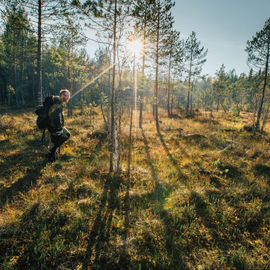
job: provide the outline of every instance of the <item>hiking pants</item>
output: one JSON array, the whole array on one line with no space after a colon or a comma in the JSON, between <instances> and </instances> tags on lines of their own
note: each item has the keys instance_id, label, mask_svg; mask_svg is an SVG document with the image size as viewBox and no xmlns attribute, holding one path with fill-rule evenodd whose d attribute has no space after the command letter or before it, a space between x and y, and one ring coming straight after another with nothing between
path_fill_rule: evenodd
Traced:
<instances>
[{"instance_id":1,"label":"hiking pants","mask_svg":"<svg viewBox=\"0 0 270 270\"><path fill-rule=\"evenodd\" d=\"M70 132L64 127L61 131L54 133L50 133L50 137L49 150L56 149L56 148L61 146L65 141L69 139L70 135Z\"/></svg>"}]
</instances>

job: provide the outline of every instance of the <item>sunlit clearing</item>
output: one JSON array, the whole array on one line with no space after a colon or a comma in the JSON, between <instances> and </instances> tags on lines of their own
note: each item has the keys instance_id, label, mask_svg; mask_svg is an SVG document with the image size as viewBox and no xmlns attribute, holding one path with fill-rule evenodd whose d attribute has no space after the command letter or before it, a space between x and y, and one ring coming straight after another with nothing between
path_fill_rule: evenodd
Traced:
<instances>
[{"instance_id":1,"label":"sunlit clearing","mask_svg":"<svg viewBox=\"0 0 270 270\"><path fill-rule=\"evenodd\" d=\"M128 41L127 44L127 48L129 53L133 55L134 53L137 57L142 51L143 45L141 41L137 39L136 40Z\"/></svg>"}]
</instances>

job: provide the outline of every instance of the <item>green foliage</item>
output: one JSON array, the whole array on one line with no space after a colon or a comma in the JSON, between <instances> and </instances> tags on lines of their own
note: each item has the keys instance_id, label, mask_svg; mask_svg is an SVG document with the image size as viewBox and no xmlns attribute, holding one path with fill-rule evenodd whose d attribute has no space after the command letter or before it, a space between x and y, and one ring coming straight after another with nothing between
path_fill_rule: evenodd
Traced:
<instances>
[{"instance_id":1,"label":"green foliage","mask_svg":"<svg viewBox=\"0 0 270 270\"><path fill-rule=\"evenodd\" d=\"M10 99L9 100L9 104L13 104L16 102L16 105L22 104L26 100L32 98L32 93L27 90L30 89L34 86L33 77L34 72L33 59L33 54L35 50L36 40L33 34L28 17L24 9L13 6L11 9L7 8L4 13L4 17L5 21L3 34L1 38L2 42L1 45L3 54L1 54L0 66L2 71L2 76L4 76L2 91L1 97L3 98L2 102L7 99L6 94L9 93L11 88L13 89L14 99ZM6 88L8 93L5 93ZM16 94L16 100L15 99Z\"/></svg>"},{"instance_id":2,"label":"green foliage","mask_svg":"<svg viewBox=\"0 0 270 270\"><path fill-rule=\"evenodd\" d=\"M255 36L251 40L247 41L247 44L246 51L248 54L248 62L252 65L258 68L260 68L264 67L267 60L267 58L269 62L269 57L270 57L269 53L270 45L270 19L268 19L265 23L265 24L263 28L260 32L257 32Z\"/></svg>"}]
</instances>

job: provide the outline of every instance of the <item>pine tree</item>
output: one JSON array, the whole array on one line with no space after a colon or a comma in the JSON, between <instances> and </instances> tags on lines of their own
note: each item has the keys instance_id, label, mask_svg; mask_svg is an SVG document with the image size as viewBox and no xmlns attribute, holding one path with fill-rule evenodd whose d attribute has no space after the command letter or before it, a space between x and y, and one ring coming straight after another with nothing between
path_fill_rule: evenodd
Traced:
<instances>
[{"instance_id":1,"label":"pine tree","mask_svg":"<svg viewBox=\"0 0 270 270\"><path fill-rule=\"evenodd\" d=\"M6 88L8 85L8 93L9 104L15 102L16 106L25 105L25 101L28 97L26 92L29 88L31 79L28 75L29 68L33 73L32 55L31 52L35 43L33 36L33 32L31 28L29 20L25 11L21 8L14 5L9 8L7 7L3 17L7 20L4 26L4 32L2 37L3 41L3 53L2 57L3 63L3 68L6 70L5 75Z\"/></svg>"},{"instance_id":2,"label":"pine tree","mask_svg":"<svg viewBox=\"0 0 270 270\"><path fill-rule=\"evenodd\" d=\"M159 127L158 112L158 103L159 76L160 58L166 56L166 48L168 44L168 37L172 28L174 20L171 14L171 10L175 3L170 0L157 0L153 2L152 7L153 9L151 19L151 30L152 38L155 44L154 54L155 60L155 74L154 95L154 99L153 110L156 126L157 132L161 131Z\"/></svg>"},{"instance_id":3,"label":"pine tree","mask_svg":"<svg viewBox=\"0 0 270 270\"><path fill-rule=\"evenodd\" d=\"M141 89L139 92L140 108L139 123L139 127L142 128L143 112L144 89L145 87L145 75L146 57L147 51L146 47L147 41L150 35L150 27L152 10L152 6L154 2L153 0L135 0L137 1L133 1L133 7L132 14L134 17L136 21L136 27L138 32L141 33L142 38L143 42L142 61L142 80Z\"/></svg>"},{"instance_id":4,"label":"pine tree","mask_svg":"<svg viewBox=\"0 0 270 270\"><path fill-rule=\"evenodd\" d=\"M202 46L201 48L201 42L197 40L196 33L193 31L185 43L185 52L186 56L185 56L187 64L188 82L188 89L187 102L186 109L187 113L190 113L190 111L191 88L194 77L200 74L202 70L202 66L206 61L206 57L208 52L209 51Z\"/></svg>"},{"instance_id":5,"label":"pine tree","mask_svg":"<svg viewBox=\"0 0 270 270\"><path fill-rule=\"evenodd\" d=\"M108 45L108 44L112 43L112 78L110 96L110 143L109 147L110 155L110 170L108 171L118 173L120 161L120 118L121 110L118 103L119 97L119 88L116 87L116 78L117 74L116 69L116 65L118 65L118 74L121 78L120 62L116 60L119 59L120 43L124 31L126 31L127 25L124 24L126 15L128 14L128 3L131 1L123 0L102 0L95 4L93 1L86 1L82 6L88 15L94 14L97 17L96 20L88 16L90 23L90 27L98 31L97 36L99 39L99 43ZM101 41L105 38L108 41ZM89 8L91 12L87 12Z\"/></svg>"},{"instance_id":6,"label":"pine tree","mask_svg":"<svg viewBox=\"0 0 270 270\"><path fill-rule=\"evenodd\" d=\"M42 68L43 67L42 62L42 50L45 34L48 34L48 30L45 24L50 26L55 25L57 20L62 16L67 16L69 12L68 13L69 8L67 0L17 0L17 2L23 6L30 15L30 16L34 18L33 21L36 22L37 34L37 57L36 55L37 61L37 65L36 72L37 76L36 80L37 86L37 90L36 95L38 104L41 104L43 99L43 89L42 82L43 84L42 75L43 75Z\"/></svg>"},{"instance_id":7,"label":"pine tree","mask_svg":"<svg viewBox=\"0 0 270 270\"><path fill-rule=\"evenodd\" d=\"M256 35L251 39L253 40L247 41L246 53L247 51L248 55L248 63L253 66L257 68L264 68L264 75L262 91L260 103L258 108L256 124L255 125L255 131L258 131L260 127L260 121L264 103L265 99L265 94L268 76L270 52L270 19L268 19L265 23L264 27L261 31L256 33Z\"/></svg>"},{"instance_id":8,"label":"pine tree","mask_svg":"<svg viewBox=\"0 0 270 270\"><path fill-rule=\"evenodd\" d=\"M228 85L228 77L225 71L225 66L223 63L220 68L216 73L216 79L213 85L213 88L216 99L216 103L217 107L216 106L217 113L219 110L219 105L221 105L226 113L226 110L224 106L223 107L223 102L225 94L225 91Z\"/></svg>"},{"instance_id":9,"label":"pine tree","mask_svg":"<svg viewBox=\"0 0 270 270\"><path fill-rule=\"evenodd\" d=\"M168 116L169 118L172 114L172 94L171 90L172 86L172 76L174 75L178 77L181 73L182 69L184 53L183 43L181 39L180 38L180 32L174 31L176 30L171 30L168 36L168 38L166 42L167 44L166 52L167 58L168 75L167 92L167 110Z\"/></svg>"}]
</instances>

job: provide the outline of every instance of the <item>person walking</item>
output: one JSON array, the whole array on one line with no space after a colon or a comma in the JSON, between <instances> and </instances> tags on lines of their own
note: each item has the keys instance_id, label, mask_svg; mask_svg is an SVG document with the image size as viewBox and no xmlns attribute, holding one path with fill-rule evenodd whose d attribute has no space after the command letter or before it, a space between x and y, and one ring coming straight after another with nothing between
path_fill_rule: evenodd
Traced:
<instances>
[{"instance_id":1,"label":"person walking","mask_svg":"<svg viewBox=\"0 0 270 270\"><path fill-rule=\"evenodd\" d=\"M70 133L67 128L64 127L64 118L63 109L65 104L69 101L70 97L70 93L68 89L61 89L59 95L60 96L52 96L52 104L49 110L48 115L48 130L50 134L50 138L49 151L48 158L50 162L54 162L56 159L56 151L58 147L59 147L66 141L70 138Z\"/></svg>"}]
</instances>

